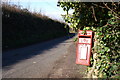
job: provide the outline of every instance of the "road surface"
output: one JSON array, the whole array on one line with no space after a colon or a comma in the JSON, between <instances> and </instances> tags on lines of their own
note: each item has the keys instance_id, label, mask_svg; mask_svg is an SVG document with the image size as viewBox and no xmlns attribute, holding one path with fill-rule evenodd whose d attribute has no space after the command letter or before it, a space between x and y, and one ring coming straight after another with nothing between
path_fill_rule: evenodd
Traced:
<instances>
[{"instance_id":1,"label":"road surface","mask_svg":"<svg viewBox=\"0 0 120 80\"><path fill-rule=\"evenodd\" d=\"M5 78L74 78L83 77L84 73L81 72L84 72L86 68L84 66L80 66L75 64L75 45L74 45L72 37L71 38L67 37L62 37L64 38L60 38L49 41L42 43L37 44L22 48L17 49L4 52L3 53L2 57L3 57L2 61L3 63L2 68L3 66L2 73L2 77ZM82 71L80 72L79 73L81 67Z\"/></svg>"}]
</instances>

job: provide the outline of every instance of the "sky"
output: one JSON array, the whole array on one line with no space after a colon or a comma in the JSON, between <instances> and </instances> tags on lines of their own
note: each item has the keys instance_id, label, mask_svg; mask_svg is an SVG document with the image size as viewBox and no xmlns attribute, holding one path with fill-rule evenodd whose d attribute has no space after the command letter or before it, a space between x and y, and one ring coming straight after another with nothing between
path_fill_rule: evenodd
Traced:
<instances>
[{"instance_id":1,"label":"sky","mask_svg":"<svg viewBox=\"0 0 120 80\"><path fill-rule=\"evenodd\" d=\"M18 5L18 4L22 6L23 8L27 8L31 11L34 12L32 11L41 12L41 14L43 14L50 17L50 18L55 19L62 21L64 21L62 18L61 14L66 14L66 12L64 12L62 8L58 7L57 8L57 4L58 0L2 0L2 2L10 2L10 4L14 4ZM73 13L73 10L70 10L69 12L70 14ZM87 0L85 1L89 1L91 0Z\"/></svg>"},{"instance_id":2,"label":"sky","mask_svg":"<svg viewBox=\"0 0 120 80\"><path fill-rule=\"evenodd\" d=\"M32 11L40 12L45 15L49 16L50 18L55 19L62 21L64 21L61 16L61 14L65 14L67 12L64 12L62 8L58 7L57 8L57 4L58 0L5 0L2 2L6 2L6 1L10 3L11 4L21 5L23 9L24 8L28 8L30 11L34 12Z\"/></svg>"}]
</instances>

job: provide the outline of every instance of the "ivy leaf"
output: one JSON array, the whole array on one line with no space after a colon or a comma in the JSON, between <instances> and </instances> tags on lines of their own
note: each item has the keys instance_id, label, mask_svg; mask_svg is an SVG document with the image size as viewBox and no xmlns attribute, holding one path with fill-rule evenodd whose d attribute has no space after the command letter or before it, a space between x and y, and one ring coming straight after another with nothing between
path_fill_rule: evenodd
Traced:
<instances>
[{"instance_id":1,"label":"ivy leaf","mask_svg":"<svg viewBox=\"0 0 120 80\"><path fill-rule=\"evenodd\" d=\"M90 30L90 27L86 27L86 30Z\"/></svg>"},{"instance_id":2,"label":"ivy leaf","mask_svg":"<svg viewBox=\"0 0 120 80\"><path fill-rule=\"evenodd\" d=\"M86 33L85 29L83 32L82 30L82 34L85 34Z\"/></svg>"},{"instance_id":3,"label":"ivy leaf","mask_svg":"<svg viewBox=\"0 0 120 80\"><path fill-rule=\"evenodd\" d=\"M114 23L116 22L111 22L112 25L116 24Z\"/></svg>"},{"instance_id":4,"label":"ivy leaf","mask_svg":"<svg viewBox=\"0 0 120 80\"><path fill-rule=\"evenodd\" d=\"M105 51L108 52L110 51L109 47L105 47Z\"/></svg>"},{"instance_id":5,"label":"ivy leaf","mask_svg":"<svg viewBox=\"0 0 120 80\"><path fill-rule=\"evenodd\" d=\"M108 16L112 17L111 16L113 15L109 13Z\"/></svg>"},{"instance_id":6,"label":"ivy leaf","mask_svg":"<svg viewBox=\"0 0 120 80\"><path fill-rule=\"evenodd\" d=\"M118 67L119 66L113 65L113 69L116 70Z\"/></svg>"},{"instance_id":7,"label":"ivy leaf","mask_svg":"<svg viewBox=\"0 0 120 80\"><path fill-rule=\"evenodd\" d=\"M102 34L103 33L99 33L97 34L101 36Z\"/></svg>"},{"instance_id":8,"label":"ivy leaf","mask_svg":"<svg viewBox=\"0 0 120 80\"><path fill-rule=\"evenodd\" d=\"M106 38L107 38L111 35L107 35Z\"/></svg>"}]
</instances>

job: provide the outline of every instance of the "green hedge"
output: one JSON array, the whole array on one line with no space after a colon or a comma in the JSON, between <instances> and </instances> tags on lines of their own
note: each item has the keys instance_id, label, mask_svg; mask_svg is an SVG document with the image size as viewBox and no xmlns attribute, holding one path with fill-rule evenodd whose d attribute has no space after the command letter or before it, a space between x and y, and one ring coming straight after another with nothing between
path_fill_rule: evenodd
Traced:
<instances>
[{"instance_id":1,"label":"green hedge","mask_svg":"<svg viewBox=\"0 0 120 80\"><path fill-rule=\"evenodd\" d=\"M69 31L69 29L64 28L65 24L55 20L53 20L46 16L44 16L38 13L32 13L30 12L26 9L21 9L16 7L12 5L4 4L2 4L2 14L3 12L2 17L2 38L3 42L2 40L3 46L2 44L3 50L4 50L12 48L21 47L19 46L24 46L26 45L35 43L40 42L47 40L48 40L59 37L67 35Z\"/></svg>"}]
</instances>

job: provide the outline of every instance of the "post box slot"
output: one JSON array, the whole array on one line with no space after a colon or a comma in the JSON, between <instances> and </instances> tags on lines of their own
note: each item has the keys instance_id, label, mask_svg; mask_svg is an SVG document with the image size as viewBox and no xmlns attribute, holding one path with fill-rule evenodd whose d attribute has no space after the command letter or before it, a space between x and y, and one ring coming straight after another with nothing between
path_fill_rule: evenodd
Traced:
<instances>
[{"instance_id":1,"label":"post box slot","mask_svg":"<svg viewBox=\"0 0 120 80\"><path fill-rule=\"evenodd\" d=\"M92 38L89 36L79 36L79 38Z\"/></svg>"}]
</instances>

